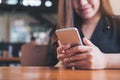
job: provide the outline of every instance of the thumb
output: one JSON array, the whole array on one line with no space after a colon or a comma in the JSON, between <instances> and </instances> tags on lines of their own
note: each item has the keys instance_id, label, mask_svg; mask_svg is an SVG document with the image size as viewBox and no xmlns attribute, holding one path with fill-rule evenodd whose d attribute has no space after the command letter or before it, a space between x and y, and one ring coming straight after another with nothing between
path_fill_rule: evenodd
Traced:
<instances>
[{"instance_id":1,"label":"thumb","mask_svg":"<svg viewBox=\"0 0 120 80\"><path fill-rule=\"evenodd\" d=\"M95 46L91 41L84 37L83 40L83 42L86 44L84 45L91 46Z\"/></svg>"},{"instance_id":2,"label":"thumb","mask_svg":"<svg viewBox=\"0 0 120 80\"><path fill-rule=\"evenodd\" d=\"M58 45L61 46L63 45L61 43L59 39L58 41Z\"/></svg>"}]
</instances>

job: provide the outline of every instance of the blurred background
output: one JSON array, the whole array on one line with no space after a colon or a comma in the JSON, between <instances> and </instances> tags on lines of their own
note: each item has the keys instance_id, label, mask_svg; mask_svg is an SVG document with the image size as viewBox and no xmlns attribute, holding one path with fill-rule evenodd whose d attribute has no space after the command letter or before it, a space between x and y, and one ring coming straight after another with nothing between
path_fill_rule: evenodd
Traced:
<instances>
[{"instance_id":1,"label":"blurred background","mask_svg":"<svg viewBox=\"0 0 120 80\"><path fill-rule=\"evenodd\" d=\"M32 34L35 38L42 37L44 36L44 32L48 31L56 22L57 2L58 4L57 0L0 0L0 42L10 42L14 43L21 42L30 42L30 38Z\"/></svg>"},{"instance_id":2,"label":"blurred background","mask_svg":"<svg viewBox=\"0 0 120 80\"><path fill-rule=\"evenodd\" d=\"M20 56L20 51L21 47L23 44L31 42L31 37L35 39L37 42L37 43L45 45L48 43L49 35L49 31L50 33L51 29L56 23L57 15L56 17L57 11L58 0L0 0L0 57L6 56L7 53L7 56L11 56L16 57Z\"/></svg>"}]
</instances>

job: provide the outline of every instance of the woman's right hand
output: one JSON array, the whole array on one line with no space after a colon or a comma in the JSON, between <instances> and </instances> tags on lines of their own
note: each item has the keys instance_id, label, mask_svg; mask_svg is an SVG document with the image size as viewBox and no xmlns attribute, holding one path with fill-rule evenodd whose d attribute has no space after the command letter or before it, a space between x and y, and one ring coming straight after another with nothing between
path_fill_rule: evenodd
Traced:
<instances>
[{"instance_id":1,"label":"woman's right hand","mask_svg":"<svg viewBox=\"0 0 120 80\"><path fill-rule=\"evenodd\" d=\"M57 65L55 66L57 67L61 67L62 66L63 68L62 61L63 59L61 57L66 55L66 52L65 51L71 47L70 44L68 44L62 45L60 41L58 39L58 43L59 47L57 49L57 58L59 61Z\"/></svg>"}]
</instances>

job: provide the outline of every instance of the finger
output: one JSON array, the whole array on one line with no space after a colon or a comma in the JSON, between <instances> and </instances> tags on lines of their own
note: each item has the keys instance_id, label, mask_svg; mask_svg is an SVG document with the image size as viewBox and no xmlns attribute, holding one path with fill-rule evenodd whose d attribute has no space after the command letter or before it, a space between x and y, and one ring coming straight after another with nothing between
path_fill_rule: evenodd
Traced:
<instances>
[{"instance_id":1,"label":"finger","mask_svg":"<svg viewBox=\"0 0 120 80\"><path fill-rule=\"evenodd\" d=\"M65 51L63 49L61 52L62 47L61 49L62 45L59 39L58 42L59 47L57 49L57 53L65 53Z\"/></svg>"},{"instance_id":2,"label":"finger","mask_svg":"<svg viewBox=\"0 0 120 80\"><path fill-rule=\"evenodd\" d=\"M64 66L69 67L80 67L84 65L87 65L87 60L84 60L80 61L76 61L67 63L63 63Z\"/></svg>"},{"instance_id":3,"label":"finger","mask_svg":"<svg viewBox=\"0 0 120 80\"><path fill-rule=\"evenodd\" d=\"M57 48L57 53L61 54L64 53L65 53L65 52L69 47L70 49L70 45L68 44L64 45L62 45Z\"/></svg>"},{"instance_id":4,"label":"finger","mask_svg":"<svg viewBox=\"0 0 120 80\"><path fill-rule=\"evenodd\" d=\"M70 46L69 44L63 45L62 46L59 40L58 43L60 45L57 49L57 59L62 60L68 56L65 57L65 50L71 47Z\"/></svg>"},{"instance_id":5,"label":"finger","mask_svg":"<svg viewBox=\"0 0 120 80\"><path fill-rule=\"evenodd\" d=\"M87 46L75 46L77 47L73 47L67 50L66 51L67 56L69 57L76 54L77 52L77 54L80 53L86 53L90 51L91 49L91 47Z\"/></svg>"},{"instance_id":6,"label":"finger","mask_svg":"<svg viewBox=\"0 0 120 80\"><path fill-rule=\"evenodd\" d=\"M92 60L86 59L85 60L79 61L74 62L75 67L82 69L93 69L92 62Z\"/></svg>"},{"instance_id":7,"label":"finger","mask_svg":"<svg viewBox=\"0 0 120 80\"><path fill-rule=\"evenodd\" d=\"M64 58L63 61L65 63L76 61L79 61L84 60L89 58L89 55L87 53L83 53L81 54L77 54L68 58Z\"/></svg>"},{"instance_id":8,"label":"finger","mask_svg":"<svg viewBox=\"0 0 120 80\"><path fill-rule=\"evenodd\" d=\"M91 46L95 46L91 41L84 37L83 40L83 42L86 44L84 45Z\"/></svg>"},{"instance_id":9,"label":"finger","mask_svg":"<svg viewBox=\"0 0 120 80\"><path fill-rule=\"evenodd\" d=\"M58 41L58 45L61 46L63 45L61 43L59 39Z\"/></svg>"},{"instance_id":10,"label":"finger","mask_svg":"<svg viewBox=\"0 0 120 80\"><path fill-rule=\"evenodd\" d=\"M69 45L62 45L59 39L58 42L59 47L57 49L57 53L65 53L65 50L71 46Z\"/></svg>"},{"instance_id":11,"label":"finger","mask_svg":"<svg viewBox=\"0 0 120 80\"><path fill-rule=\"evenodd\" d=\"M57 59L61 61L63 61L65 54L57 54Z\"/></svg>"}]
</instances>

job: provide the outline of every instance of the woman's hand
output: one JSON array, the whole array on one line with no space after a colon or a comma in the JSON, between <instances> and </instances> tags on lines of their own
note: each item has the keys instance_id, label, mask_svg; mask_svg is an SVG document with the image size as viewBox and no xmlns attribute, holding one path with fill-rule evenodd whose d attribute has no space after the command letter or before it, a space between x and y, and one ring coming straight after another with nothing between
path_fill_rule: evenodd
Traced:
<instances>
[{"instance_id":1,"label":"woman's hand","mask_svg":"<svg viewBox=\"0 0 120 80\"><path fill-rule=\"evenodd\" d=\"M61 64L63 63L61 58L65 56L66 54L65 55L65 50L66 50L70 48L70 45L69 44L63 45L61 44L59 40L58 41L59 47L57 49L57 59L60 61L54 66L57 67L63 67L65 66Z\"/></svg>"},{"instance_id":2,"label":"woman's hand","mask_svg":"<svg viewBox=\"0 0 120 80\"><path fill-rule=\"evenodd\" d=\"M63 62L62 63L62 64L67 67L73 67L73 66L77 68L84 69L102 69L106 68L106 63L107 65L105 54L104 54L93 44L88 39L84 38L83 39L83 40L85 44L85 47L83 44L81 47L81 45L70 48L71 46L68 44L67 44L63 46L59 46L57 49L58 54L59 52L58 57L58 59Z\"/></svg>"}]
</instances>

